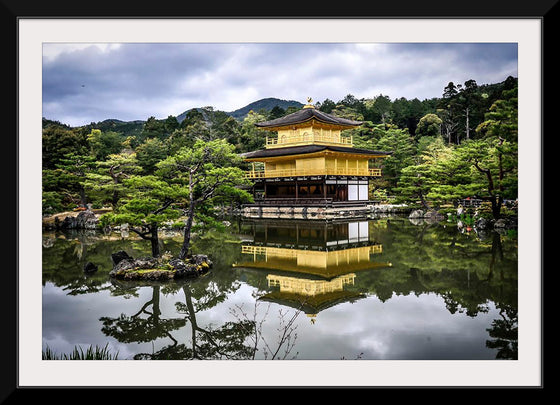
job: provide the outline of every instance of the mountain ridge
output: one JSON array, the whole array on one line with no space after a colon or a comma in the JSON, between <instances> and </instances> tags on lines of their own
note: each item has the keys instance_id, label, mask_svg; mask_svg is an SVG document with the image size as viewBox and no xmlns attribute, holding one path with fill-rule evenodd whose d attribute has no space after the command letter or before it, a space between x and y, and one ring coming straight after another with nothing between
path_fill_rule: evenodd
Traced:
<instances>
[{"instance_id":1,"label":"mountain ridge","mask_svg":"<svg viewBox=\"0 0 560 405\"><path fill-rule=\"evenodd\" d=\"M289 107L293 107L300 108L305 105L295 100L288 100L280 99L272 97L267 97L269 98L264 98L251 103L239 109L229 112L225 112L229 115L237 119L241 119L247 115L249 111L253 110L257 111L261 109L265 109L269 111L275 107L279 107L285 110Z\"/></svg>"},{"instance_id":2,"label":"mountain ridge","mask_svg":"<svg viewBox=\"0 0 560 405\"><path fill-rule=\"evenodd\" d=\"M289 107L294 107L299 108L303 107L303 104L294 100L286 100L272 97L268 97L254 101L241 108L231 111L222 111L226 114L238 120L243 120L248 113L252 110L256 111L263 109L270 111L276 106L285 110ZM195 107L190 109L189 109L176 116L178 122L182 122L190 111L195 110L201 112L207 107Z\"/></svg>"}]
</instances>

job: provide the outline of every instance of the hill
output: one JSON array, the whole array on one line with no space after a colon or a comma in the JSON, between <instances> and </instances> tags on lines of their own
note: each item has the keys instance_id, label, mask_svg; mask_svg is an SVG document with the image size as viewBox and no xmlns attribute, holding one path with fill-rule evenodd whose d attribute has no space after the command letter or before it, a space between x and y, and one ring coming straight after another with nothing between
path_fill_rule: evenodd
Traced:
<instances>
[{"instance_id":1,"label":"hill","mask_svg":"<svg viewBox=\"0 0 560 405\"><path fill-rule=\"evenodd\" d=\"M270 111L275 107L279 107L285 110L289 107L294 107L299 108L303 107L303 104L297 101L291 100L284 100L276 98L265 98L251 103L239 109L226 113L236 119L241 120L252 110L257 111L263 109Z\"/></svg>"},{"instance_id":2,"label":"hill","mask_svg":"<svg viewBox=\"0 0 560 405\"><path fill-rule=\"evenodd\" d=\"M303 107L303 104L297 101L291 100L286 100L275 98L265 98L253 102L243 107L233 111L224 113L241 122L251 110L258 111L262 109L270 111L275 107L279 107L285 110L289 107L294 107L299 108ZM191 111L195 110L204 115L211 111L208 106L203 108L193 108L185 111L177 116L177 120L181 122L185 119L186 115Z\"/></svg>"},{"instance_id":3,"label":"hill","mask_svg":"<svg viewBox=\"0 0 560 405\"><path fill-rule=\"evenodd\" d=\"M124 134L126 136L135 136L141 133L144 125L145 121L140 120L130 121L124 121L116 119L106 119L106 120L91 124L83 126L84 129L89 132L93 129L98 129L104 132L110 131Z\"/></svg>"}]
</instances>

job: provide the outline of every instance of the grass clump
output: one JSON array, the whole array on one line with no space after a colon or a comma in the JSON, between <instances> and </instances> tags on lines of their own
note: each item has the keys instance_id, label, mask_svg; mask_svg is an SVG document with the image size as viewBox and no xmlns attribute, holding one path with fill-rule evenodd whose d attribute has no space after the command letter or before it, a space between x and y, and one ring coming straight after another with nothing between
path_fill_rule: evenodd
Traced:
<instances>
[{"instance_id":1,"label":"grass clump","mask_svg":"<svg viewBox=\"0 0 560 405\"><path fill-rule=\"evenodd\" d=\"M71 353L58 355L54 352L48 346L42 351L42 360L118 360L118 352L115 354L111 354L108 348L108 343L103 347L96 346L94 347L91 345L84 351L81 346L75 346L73 351Z\"/></svg>"}]
</instances>

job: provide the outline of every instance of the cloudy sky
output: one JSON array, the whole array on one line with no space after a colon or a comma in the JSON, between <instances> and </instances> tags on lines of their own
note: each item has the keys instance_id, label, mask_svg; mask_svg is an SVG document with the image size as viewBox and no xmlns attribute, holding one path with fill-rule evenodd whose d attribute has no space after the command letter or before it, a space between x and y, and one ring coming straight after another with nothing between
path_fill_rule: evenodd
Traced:
<instances>
[{"instance_id":1,"label":"cloudy sky","mask_svg":"<svg viewBox=\"0 0 560 405\"><path fill-rule=\"evenodd\" d=\"M123 120L145 120L149 117L164 118L170 115L176 116L191 108L209 106L222 111L233 111L261 98L273 97L305 103L308 96L321 103L327 98L336 102L351 94L358 98L372 98L381 94L392 98L423 99L442 96L443 89L449 82L462 83L473 78L479 85L502 82L510 75L517 78L518 52L516 43L218 43L167 43L85 44L43 43L42 81L43 116L73 126L77 126L112 118Z\"/></svg>"}]
</instances>

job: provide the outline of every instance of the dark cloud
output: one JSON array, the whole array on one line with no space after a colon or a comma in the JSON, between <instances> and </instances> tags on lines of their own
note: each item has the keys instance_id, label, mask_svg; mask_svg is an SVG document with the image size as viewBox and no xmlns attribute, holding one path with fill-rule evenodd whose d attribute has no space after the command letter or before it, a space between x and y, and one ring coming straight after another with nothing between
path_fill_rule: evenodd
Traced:
<instances>
[{"instance_id":1,"label":"dark cloud","mask_svg":"<svg viewBox=\"0 0 560 405\"><path fill-rule=\"evenodd\" d=\"M210 105L223 111L232 111L260 98L275 97L304 101L309 95L318 102L328 98L336 102L351 93L359 98L371 98L383 93L392 98L428 98L441 96L443 88L450 81L460 83L473 78L480 84L503 81L508 75L517 76L517 44L467 43L362 44L350 43L218 43L207 44L186 43L129 43L120 45L98 44L44 44L43 75L43 116L73 125L80 125L109 118L126 120L145 119L150 116L162 117L177 115L190 108Z\"/></svg>"}]
</instances>

